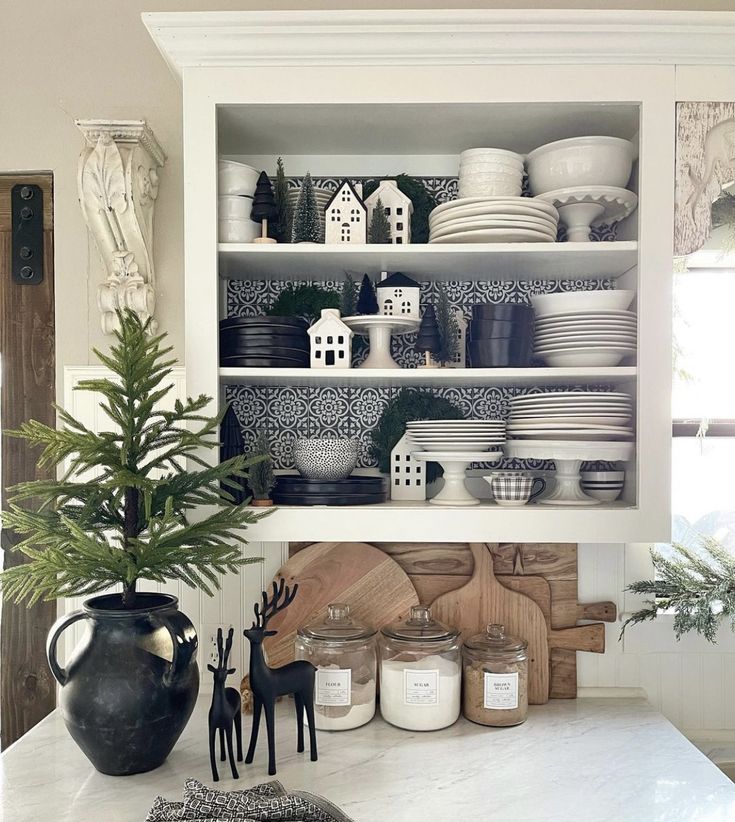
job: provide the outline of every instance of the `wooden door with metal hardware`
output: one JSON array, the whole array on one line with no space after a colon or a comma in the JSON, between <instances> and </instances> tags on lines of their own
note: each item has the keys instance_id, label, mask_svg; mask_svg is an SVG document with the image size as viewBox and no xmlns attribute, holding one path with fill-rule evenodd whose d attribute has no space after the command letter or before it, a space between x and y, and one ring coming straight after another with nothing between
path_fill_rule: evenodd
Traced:
<instances>
[{"instance_id":1,"label":"wooden door with metal hardware","mask_svg":"<svg viewBox=\"0 0 735 822\"><path fill-rule=\"evenodd\" d=\"M55 395L53 237L53 187L51 174L0 175L0 424L4 430L17 428L23 421L33 418L50 425L55 423L54 401ZM56 616L56 603L41 603L29 608L3 601L0 622L0 743L3 750L55 708L55 686L46 662L45 645L46 635ZM2 506L7 504L6 488L16 483L49 475L36 467L37 452L28 448L23 441L3 435L0 454L2 465ZM4 568L23 562L23 556L11 550L17 537L5 529L1 535Z\"/></svg>"}]
</instances>

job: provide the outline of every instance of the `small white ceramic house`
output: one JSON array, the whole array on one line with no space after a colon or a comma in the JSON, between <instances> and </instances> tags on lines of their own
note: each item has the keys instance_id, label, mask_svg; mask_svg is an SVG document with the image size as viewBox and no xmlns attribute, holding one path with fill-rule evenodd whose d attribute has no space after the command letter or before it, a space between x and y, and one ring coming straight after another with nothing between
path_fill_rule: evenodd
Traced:
<instances>
[{"instance_id":1,"label":"small white ceramic house","mask_svg":"<svg viewBox=\"0 0 735 822\"><path fill-rule=\"evenodd\" d=\"M320 318L308 329L310 340L310 368L351 368L351 351L353 332L342 320L338 309L322 309Z\"/></svg>"},{"instance_id":2,"label":"small white ceramic house","mask_svg":"<svg viewBox=\"0 0 735 822\"><path fill-rule=\"evenodd\" d=\"M376 287L376 293L380 314L387 316L399 316L420 319L420 284L400 272L395 272L378 283Z\"/></svg>"},{"instance_id":3,"label":"small white ceramic house","mask_svg":"<svg viewBox=\"0 0 735 822\"><path fill-rule=\"evenodd\" d=\"M391 227L391 243L396 244L409 244L411 240L411 218L413 211L413 205L409 197L400 191L395 180L382 180L375 191L364 200L368 210L368 225L371 218L378 199L380 199Z\"/></svg>"},{"instance_id":4,"label":"small white ceramic house","mask_svg":"<svg viewBox=\"0 0 735 822\"><path fill-rule=\"evenodd\" d=\"M361 197L362 189L361 184L353 185L349 180L344 180L325 207L325 244L363 244L367 242L367 208Z\"/></svg>"},{"instance_id":5,"label":"small white ceramic house","mask_svg":"<svg viewBox=\"0 0 735 822\"><path fill-rule=\"evenodd\" d=\"M426 464L415 460L411 454L418 449L409 434L404 434L391 452L390 480L391 500L426 500L425 476Z\"/></svg>"}]
</instances>

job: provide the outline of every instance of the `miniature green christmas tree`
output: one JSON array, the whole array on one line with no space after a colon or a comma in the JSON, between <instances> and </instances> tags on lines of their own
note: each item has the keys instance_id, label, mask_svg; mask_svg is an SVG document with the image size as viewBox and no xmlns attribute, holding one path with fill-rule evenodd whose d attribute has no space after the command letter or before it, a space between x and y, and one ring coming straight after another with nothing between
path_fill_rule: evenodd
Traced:
<instances>
[{"instance_id":1,"label":"miniature green christmas tree","mask_svg":"<svg viewBox=\"0 0 735 822\"><path fill-rule=\"evenodd\" d=\"M351 316L356 313L357 299L357 287L355 281L350 273L346 272L344 281L342 286L340 311L342 316Z\"/></svg>"},{"instance_id":2,"label":"miniature green christmas tree","mask_svg":"<svg viewBox=\"0 0 735 822\"><path fill-rule=\"evenodd\" d=\"M322 239L322 230L311 176L308 171L303 180L293 218L291 239L292 243L307 242L319 243Z\"/></svg>"},{"instance_id":3,"label":"miniature green christmas tree","mask_svg":"<svg viewBox=\"0 0 735 822\"><path fill-rule=\"evenodd\" d=\"M256 239L254 242L259 243L272 243L276 241L268 236L268 221L274 219L277 215L276 203L272 186L269 178L264 170L260 175L257 182L251 212L251 219L256 222L260 222L262 227L261 232L261 237Z\"/></svg>"},{"instance_id":4,"label":"miniature green christmas tree","mask_svg":"<svg viewBox=\"0 0 735 822\"><path fill-rule=\"evenodd\" d=\"M284 167L283 159L278 156L277 163L275 190L276 211L277 211L275 222L275 231L277 242L286 243L291 241L291 221L292 217L288 199L288 187Z\"/></svg>"},{"instance_id":5,"label":"miniature green christmas tree","mask_svg":"<svg viewBox=\"0 0 735 822\"><path fill-rule=\"evenodd\" d=\"M246 481L253 463L243 454L210 466L199 455L203 449L217 449L220 417L208 418L202 412L212 400L204 395L170 404L171 410L158 410L172 386L170 348L162 345L165 335L151 336L149 323L143 324L133 311L118 312L119 328L108 354L94 353L113 376L80 381L76 389L102 395L100 407L111 421L108 430L96 433L59 408L59 430L31 419L11 434L42 450L39 467L67 466L61 477L24 482L11 489L9 507L2 515L2 526L21 537L12 549L26 555L30 561L4 570L0 578L4 597L19 602L26 599L30 606L37 601L92 594L119 584L122 609L135 609L137 585L142 579L159 583L174 579L212 594L224 572L234 572L254 559L241 556L242 530L261 518L244 504L236 504L220 485ZM205 505L203 518L190 518L191 511ZM187 459L197 470L183 468ZM98 472L90 479L90 468Z\"/></svg>"},{"instance_id":6,"label":"miniature green christmas tree","mask_svg":"<svg viewBox=\"0 0 735 822\"><path fill-rule=\"evenodd\" d=\"M435 358L442 364L452 362L457 352L459 328L456 315L450 304L445 286L438 283L438 299L436 312L441 342L440 349Z\"/></svg>"},{"instance_id":7,"label":"miniature green christmas tree","mask_svg":"<svg viewBox=\"0 0 735 822\"><path fill-rule=\"evenodd\" d=\"M362 281L356 308L357 314L368 315L378 314L379 308L374 287L368 275L364 274Z\"/></svg>"},{"instance_id":8,"label":"miniature green christmas tree","mask_svg":"<svg viewBox=\"0 0 735 822\"><path fill-rule=\"evenodd\" d=\"M248 484L253 494L253 505L267 506L271 504L270 493L275 485L275 479L267 434L261 430L258 434L250 454L251 458L260 460L251 467L249 474Z\"/></svg>"},{"instance_id":9,"label":"miniature green christmas tree","mask_svg":"<svg viewBox=\"0 0 735 822\"><path fill-rule=\"evenodd\" d=\"M368 241L372 244L382 244L391 243L391 228L390 223L385 213L385 209L381 199L378 198L372 213L368 233Z\"/></svg>"},{"instance_id":10,"label":"miniature green christmas tree","mask_svg":"<svg viewBox=\"0 0 735 822\"><path fill-rule=\"evenodd\" d=\"M433 367L431 360L431 354L437 355L441 349L441 340L440 333L434 306L429 304L424 311L415 345L416 350L425 354L425 363L424 367Z\"/></svg>"}]
</instances>

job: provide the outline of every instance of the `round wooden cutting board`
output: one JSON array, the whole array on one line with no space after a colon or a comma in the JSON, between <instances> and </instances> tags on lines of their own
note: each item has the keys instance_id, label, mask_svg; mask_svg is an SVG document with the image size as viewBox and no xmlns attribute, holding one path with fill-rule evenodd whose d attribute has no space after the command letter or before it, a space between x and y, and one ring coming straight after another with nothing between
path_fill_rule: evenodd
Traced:
<instances>
[{"instance_id":1,"label":"round wooden cutting board","mask_svg":"<svg viewBox=\"0 0 735 822\"><path fill-rule=\"evenodd\" d=\"M377 629L407 615L411 606L419 603L416 591L408 576L392 558L382 551L366 543L339 543L316 543L298 552L279 569L275 579L285 578L288 586L298 583L299 590L293 602L283 611L275 615L268 625L268 630L278 630L277 636L265 638L264 645L270 666L274 667L286 664L294 659L294 641L298 628L326 615L327 604L341 602L349 605L353 617Z\"/></svg>"}]
</instances>

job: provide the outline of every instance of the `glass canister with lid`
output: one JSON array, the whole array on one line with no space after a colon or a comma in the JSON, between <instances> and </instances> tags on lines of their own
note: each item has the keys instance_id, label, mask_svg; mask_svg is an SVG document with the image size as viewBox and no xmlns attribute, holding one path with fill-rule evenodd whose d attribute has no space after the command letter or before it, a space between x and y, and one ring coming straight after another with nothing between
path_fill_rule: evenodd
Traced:
<instances>
[{"instance_id":1,"label":"glass canister with lid","mask_svg":"<svg viewBox=\"0 0 735 822\"><path fill-rule=\"evenodd\" d=\"M478 634L466 640L462 649L464 682L463 711L465 717L473 722L490 726L508 726L520 724L526 720L528 711L528 667L527 644L524 640L506 635L504 625L490 624L484 633Z\"/></svg>"},{"instance_id":2,"label":"glass canister with lid","mask_svg":"<svg viewBox=\"0 0 735 822\"><path fill-rule=\"evenodd\" d=\"M329 604L325 619L299 628L295 642L296 658L311 661L316 667L314 702L316 728L322 730L345 730L356 728L369 722L375 714L376 694L376 630L351 618L349 606L341 603Z\"/></svg>"},{"instance_id":3,"label":"glass canister with lid","mask_svg":"<svg viewBox=\"0 0 735 822\"><path fill-rule=\"evenodd\" d=\"M409 730L429 731L447 727L456 721L460 713L461 672L459 632L433 619L427 606L412 606L408 620L385 626L380 633L380 707L383 718L395 726Z\"/></svg>"}]
</instances>

